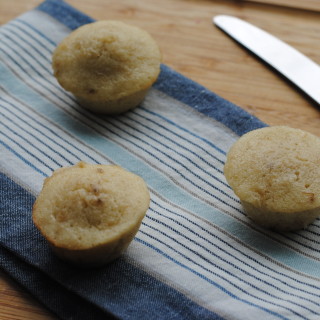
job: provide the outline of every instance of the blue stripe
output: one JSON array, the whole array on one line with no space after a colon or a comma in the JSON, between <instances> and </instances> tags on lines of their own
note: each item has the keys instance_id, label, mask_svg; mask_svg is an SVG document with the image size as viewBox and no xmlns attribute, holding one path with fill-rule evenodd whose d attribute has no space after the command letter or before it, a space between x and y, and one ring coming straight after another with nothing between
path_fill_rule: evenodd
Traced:
<instances>
[{"instance_id":1,"label":"blue stripe","mask_svg":"<svg viewBox=\"0 0 320 320\"><path fill-rule=\"evenodd\" d=\"M165 152L158 148L153 144L147 142L140 137L147 137L163 147L170 150L181 157L185 159L208 176L212 178L223 185L229 189L231 189L230 186L220 179L206 170L201 166L200 166L187 156L183 154L176 149L169 146L146 133L140 130L136 127L129 124L123 120L117 119L118 122L122 124L126 127L131 128L132 130L142 134L143 135L135 135L131 134L127 131L118 126L115 127L130 135L139 141L147 145L161 153L174 162L180 164L185 170L190 172L196 177L203 182L212 188L220 192L229 198L239 203L238 199L235 198L229 194L219 188L215 185L211 183L206 179L197 174L193 169L186 165L181 161L170 156L170 154ZM217 169L214 165L213 161L210 166L210 169L214 169L220 173L223 171ZM142 125L140 122L133 120L137 124ZM111 124L115 126L113 122L107 121ZM145 126L143 127L150 129L149 127ZM179 146L179 143L175 143L175 144ZM185 148L186 151L190 149Z\"/></svg>"},{"instance_id":2,"label":"blue stripe","mask_svg":"<svg viewBox=\"0 0 320 320\"><path fill-rule=\"evenodd\" d=\"M46 71L51 77L47 78L43 78L41 74L40 74L35 66L27 61L24 57L20 55L19 51L15 50L13 47L8 45L9 48L14 52L23 60L25 64L31 67L31 69L47 83L51 86L59 91L67 100L61 99L63 97L57 96L60 101L68 105L69 107L74 108L74 105L70 102L74 102L77 100L73 96L69 94L63 89L53 80L53 76L51 66L51 59L43 55L41 56L49 63L46 65L40 63L38 59L36 59L32 52L27 51L30 47L35 49L35 47L31 45L32 41L25 42L29 45L27 47L21 46L17 41L11 40L15 45L20 47L28 56L29 58L33 59L37 66ZM15 64L19 66L22 71L27 72L18 61L5 51L2 51L7 54L7 58L11 59ZM34 40L43 48L47 48L40 41L33 37L30 38ZM47 41L51 40L44 36L45 35L38 31L39 36L40 36ZM30 77L39 84L38 78ZM47 90L50 90L47 86L41 86ZM49 50L50 55L53 53ZM4 34L7 38L9 37L5 34ZM55 48L57 46L53 43ZM23 20L20 21L23 22ZM27 33L23 30L27 34Z\"/></svg>"},{"instance_id":3,"label":"blue stripe","mask_svg":"<svg viewBox=\"0 0 320 320\"><path fill-rule=\"evenodd\" d=\"M16 155L17 157L18 158L24 162L29 166L35 170L37 172L41 174L45 177L48 175L43 172L43 171L39 169L35 166L29 161L27 160L14 150L7 144L4 141L0 140L0 144L1 144L8 150L12 153Z\"/></svg>"},{"instance_id":4,"label":"blue stripe","mask_svg":"<svg viewBox=\"0 0 320 320\"><path fill-rule=\"evenodd\" d=\"M187 265L183 264L177 260L167 254L158 248L141 239L138 237L136 237L135 240L151 248L169 260L173 262L183 268L191 272L196 275L200 278L204 280L218 288L228 295L232 298L259 309L271 314L282 319L289 320L289 319L280 314L277 313L271 310L241 298L235 295L231 292L227 290L216 282L199 273L191 268ZM156 241L161 243L177 253L177 254L182 255L182 254L167 244L163 243L161 240L157 239L151 235L144 232L141 229L139 232L143 233L148 237ZM212 273L212 270L206 269L207 272ZM190 260L187 256L186 259ZM240 287L239 290L243 291ZM200 264L199 266L203 268Z\"/></svg>"},{"instance_id":5,"label":"blue stripe","mask_svg":"<svg viewBox=\"0 0 320 320\"><path fill-rule=\"evenodd\" d=\"M41 74L30 64L18 53L15 50L15 52L18 56L22 57L22 59L25 63L28 66L36 73L38 77L36 77L29 72L29 70L22 66L17 60L13 58L11 54L0 48L0 52L3 52L6 56L6 58L10 60L17 66L37 84L41 87L48 91L51 95L57 98L62 102L70 106L72 105L67 101L63 99L53 91L46 85L44 84L47 83L53 86L53 84L51 84L47 78L43 78ZM42 81L38 80L42 78ZM59 89L57 90L61 90L63 89ZM5 61L2 62L5 63ZM1 56L0 59L1 61Z\"/></svg>"},{"instance_id":6,"label":"blue stripe","mask_svg":"<svg viewBox=\"0 0 320 320\"><path fill-rule=\"evenodd\" d=\"M57 44L43 33L39 30L33 26L29 23L21 19L18 18L14 20L10 23L18 23L22 24L27 27L34 31L37 34L42 38L48 41L54 47L56 47ZM48 49L48 48L44 46L45 49L49 51L47 52L52 52L52 51Z\"/></svg>"},{"instance_id":7,"label":"blue stripe","mask_svg":"<svg viewBox=\"0 0 320 320\"><path fill-rule=\"evenodd\" d=\"M237 247L231 245L232 241L227 241L219 236L215 233L210 231L199 224L188 218L188 214L181 214L177 213L177 210L171 210L167 207L162 206L161 204L152 199L152 203L162 210L167 211L169 215L165 215L151 208L150 209L159 215L164 217L179 225L184 227L190 232L196 235L203 240L210 244L216 246L220 250L226 253L230 256L238 260L245 265L250 268L262 274L278 281L288 286L293 289L297 289L302 292L318 297L318 294L313 293L300 288L301 287L295 287L291 285L287 282L283 280L275 278L275 276L267 274L263 271L252 266L252 264L248 263L244 260L239 259L239 257L235 257L232 253L228 252L224 249L216 244L215 244L209 240L211 237L216 239L221 242L226 246L239 253L247 259L263 267L280 276L291 280L300 284L308 286L319 291L320 287L313 284L304 282L295 277L290 276L288 273L283 273L279 271L277 265L275 269L270 268L267 264L263 264L258 260L253 258L253 256L245 253ZM190 228L179 222L170 216L175 216L180 218L201 229L209 237L203 236L199 233L195 233L193 229ZM212 229L213 228L219 229L216 227L211 225Z\"/></svg>"},{"instance_id":8,"label":"blue stripe","mask_svg":"<svg viewBox=\"0 0 320 320\"><path fill-rule=\"evenodd\" d=\"M162 120L184 132L188 133L188 135L192 136L204 142L211 147L212 147L219 152L224 155L226 155L225 151L218 147L210 141L206 139L179 125L171 120L161 115L142 106L141 105L140 109L152 115L157 117ZM178 135L173 132L175 131L170 130L166 127L161 125L156 121L149 118L136 113L138 115L148 120L153 122L154 124L166 129L171 133L175 135L176 135L183 140L187 141L192 144L193 144L198 147L201 148L202 151L211 156L211 153L208 153L208 151L200 146L195 144L190 140L186 138L182 135ZM220 161L218 158L215 160Z\"/></svg>"},{"instance_id":9,"label":"blue stripe","mask_svg":"<svg viewBox=\"0 0 320 320\"><path fill-rule=\"evenodd\" d=\"M12 106L13 108L12 110L7 109L4 105L2 107L11 112L19 119L24 120L18 116L17 113L13 113L17 109L25 116L32 120L33 121L38 125L48 131L54 136L61 140L62 142L78 151L79 152L90 159L94 162L97 163L96 159L82 149L81 149L72 143L68 140L57 134L58 133L50 128L51 127L46 126L42 123L33 117L31 117L31 114L26 112L20 108L19 109L19 104L20 104L29 109L27 105L25 105L22 101L18 101L15 97L11 96L11 98L16 100L19 103L15 104L14 104L10 102L2 97L0 99L6 103ZM29 126L38 132L43 136L52 141L58 146L59 146L74 157L80 160L81 160L79 157L68 148L65 147L61 144L48 136L42 131L41 131L33 126L32 127L29 122ZM64 133L69 136L71 138L70 134L66 132ZM39 117L44 117L41 115L39 115ZM9 96L8 92L5 93ZM34 110L32 112L36 113ZM44 120L48 121L47 119Z\"/></svg>"},{"instance_id":10,"label":"blue stripe","mask_svg":"<svg viewBox=\"0 0 320 320\"><path fill-rule=\"evenodd\" d=\"M171 126L176 127L180 131L185 132L197 139L204 142L209 146L223 155L223 159L225 158L226 152L219 148L214 144L212 142L208 143L206 139L195 134L193 134L188 130L176 124L175 122L164 117L155 112L151 112L151 111L142 106L138 110L136 109L132 110L132 114L133 114L147 121L152 123L152 125L160 128L164 130L173 136L177 137L181 140L187 142L193 146L200 149L200 150L214 159L219 163L224 164L224 160L220 159L212 153L208 152L208 150L204 148L200 145L187 138L183 135L177 133L165 126L160 124L159 121L156 121L149 117L143 115L138 111L143 111L146 113L151 113L155 117L157 117L164 121ZM203 161L207 161L205 159L191 149L186 149L198 157ZM163 137L175 143L175 140L171 139L167 136L163 135ZM154 130L157 132L159 132L149 126L150 130ZM185 146L181 145L182 149Z\"/></svg>"},{"instance_id":11,"label":"blue stripe","mask_svg":"<svg viewBox=\"0 0 320 320\"><path fill-rule=\"evenodd\" d=\"M46 163L31 152L19 143L14 140L14 139L3 132L0 133L14 144L21 148L25 153L31 156L35 159L45 167L49 169L51 171L55 170L47 164ZM11 146L10 149L12 150Z\"/></svg>"},{"instance_id":12,"label":"blue stripe","mask_svg":"<svg viewBox=\"0 0 320 320\"><path fill-rule=\"evenodd\" d=\"M319 253L320 251L320 250L315 247L313 247L310 245L309 245L306 243L298 241L296 238L292 238L284 234L281 234L282 237L290 241L291 241L311 250L312 251ZM295 235L299 235L298 231L297 233L296 231ZM319 261L319 258L318 257L314 257L317 258ZM313 241L310 239L311 242L315 242Z\"/></svg>"},{"instance_id":13,"label":"blue stripe","mask_svg":"<svg viewBox=\"0 0 320 320\"><path fill-rule=\"evenodd\" d=\"M29 57L34 59L37 63L37 64L41 66L43 70L47 71L48 75L52 75L52 73L40 60L36 59L35 60L34 54L35 53L30 50L29 52L24 46L19 43L23 42L28 45L28 48L32 48L37 54L45 60L48 61L48 58L43 55L36 47L32 45L32 42L27 41L27 40L16 33L14 31L10 30L6 31L8 32L15 35L18 40L16 40L9 35L3 31L7 29L4 29L1 33L3 36L9 40L9 43L13 43L18 47L22 49ZM10 47L12 50L12 46L7 46ZM16 49L14 51L17 53Z\"/></svg>"},{"instance_id":14,"label":"blue stripe","mask_svg":"<svg viewBox=\"0 0 320 320\"><path fill-rule=\"evenodd\" d=\"M45 115L77 136L83 141L110 157L117 163L131 171L135 172L143 176L151 188L160 192L168 200L181 206L208 220L213 222L238 238L250 246L252 245L252 237L256 237L255 246L257 250L260 250L274 259L294 269L299 270L307 274L318 277L320 276L320 263L297 253L276 242L269 237L258 232L236 221L231 217L222 213L192 197L187 193L173 185L164 176L153 170L137 159L109 140L105 140L80 123L74 126L70 118L59 110L53 105L36 94L14 77L10 71L2 64L0 64L0 77L5 76L4 84L9 92L14 88L17 97L25 101L39 112ZM276 248L280 250L273 250Z\"/></svg>"},{"instance_id":15,"label":"blue stripe","mask_svg":"<svg viewBox=\"0 0 320 320\"><path fill-rule=\"evenodd\" d=\"M10 127L8 126L0 120L0 123L10 131L16 136L19 137L26 142L26 145L31 146L42 154L46 156L49 160L53 162L59 167L61 166L61 163L57 161L51 157L43 150L33 143L31 143L27 137L22 135L18 133ZM0 115L1 115L8 120L22 131L26 133L43 145L48 149L52 149L44 142L46 140L42 139L41 139L31 133L27 130L23 128L13 120L9 118L4 114L0 111ZM64 160L70 164L72 164L72 162L66 158L66 157L56 150L55 151L56 155L57 154Z\"/></svg>"},{"instance_id":16,"label":"blue stripe","mask_svg":"<svg viewBox=\"0 0 320 320\"><path fill-rule=\"evenodd\" d=\"M88 271L72 267L62 262L54 256L32 223L30 215L35 198L29 193L0 172L0 183L2 187L0 194L0 241L13 253L17 254L28 263L41 270L62 285L67 290L76 294L121 318L130 319L152 319L156 313L158 319L167 319L174 315L176 319L209 319L223 320L220 316L198 305L179 292L154 278L145 272L133 266L124 259L119 259L106 267ZM15 233L16 229L22 230L20 234ZM100 294L95 294L98 288ZM180 310L181 305L185 307ZM11 224L14 219L15 224Z\"/></svg>"},{"instance_id":17,"label":"blue stripe","mask_svg":"<svg viewBox=\"0 0 320 320\"><path fill-rule=\"evenodd\" d=\"M167 233L162 231L159 229L149 225L144 221L142 224L148 227L154 231L151 236L147 232L141 231L143 234L147 235L156 241L160 243L176 253L185 259L189 262L216 277L220 278L245 294L258 300L266 303L275 305L279 307L287 310L299 316L303 319L307 319L301 314L288 307L282 305L257 296L253 294L249 291L244 290L242 287L236 284L229 278L218 273L212 270L219 270L223 272L227 275L240 281L248 285L255 290L260 291L274 298L279 298L270 294L266 291L259 288L249 282L244 280L226 269L225 269L212 261L206 258L202 255L192 248L178 241ZM193 254L194 258L193 259L189 257L175 248L175 246L170 245L174 243L177 244L186 249ZM169 241L161 240L155 236L156 231L157 232L166 237L170 240ZM201 259L208 263L211 268L202 266ZM164 224L154 218L149 217L150 219L162 224ZM167 226L170 229L180 235L182 235L174 229ZM308 308L305 308L309 311L315 314L317 314ZM296 303L296 305L304 308L301 304ZM186 238L190 241L196 243L188 238ZM195 270L190 267L193 271Z\"/></svg>"},{"instance_id":18,"label":"blue stripe","mask_svg":"<svg viewBox=\"0 0 320 320\"><path fill-rule=\"evenodd\" d=\"M46 90L52 95L58 99L65 104L66 104L70 107L74 107L72 103L70 101L74 100L72 97L67 94L65 90L64 90L59 86L55 85L55 82L52 81L54 77L48 77L50 78L43 77L35 67L35 66L28 62L23 55L22 55L16 50L11 46L7 44L7 47L11 49L24 63L25 65L29 66L36 75L35 77L31 72L27 69L12 56L12 55L2 48L0 48L0 52L1 51L5 54L7 59L9 59L14 62L17 66L39 85ZM65 100L54 91L52 91L52 87L56 89L66 97L69 99ZM20 48L24 50L25 52L25 48ZM38 80L41 79L42 81ZM37 63L38 65L38 60ZM44 85L47 84L49 85Z\"/></svg>"},{"instance_id":19,"label":"blue stripe","mask_svg":"<svg viewBox=\"0 0 320 320\"><path fill-rule=\"evenodd\" d=\"M52 142L57 146L58 146L67 152L78 160L82 160L81 159L69 150L68 150L58 142L50 137L42 131L41 131L29 122L27 126L39 133L41 137L43 137ZM25 132L26 132L41 143L42 144L43 144L48 148L50 147L45 143L44 143L45 139L40 139L35 135L30 133L27 129L23 128L18 124L12 120L10 119L5 115L3 115L6 118L12 123L16 123L17 128L18 127ZM22 122L26 121L24 120L26 119L21 118L14 109L9 109L2 104L1 107L14 115L15 117L16 118ZM66 158L63 154L56 150L55 152L62 158L67 162L71 163L71 161ZM10 103L6 100L2 98L0 98L2 101L14 107L17 107ZM33 120L35 120L30 117L29 118ZM3 114L1 111L0 112L2 114Z\"/></svg>"},{"instance_id":20,"label":"blue stripe","mask_svg":"<svg viewBox=\"0 0 320 320\"><path fill-rule=\"evenodd\" d=\"M221 257L213 251L193 240L184 233L181 232L177 229L172 226L165 223L155 218L148 214L147 218L158 224L162 225L166 228L172 231L176 234L185 239L193 243L196 246L192 246L192 248L200 247L207 252L213 257L215 257L220 260L234 269L239 270L245 274L249 277L254 279L283 293L309 302L319 306L320 304L315 302L310 299L289 292L284 290L265 280L263 280L259 277L252 274L242 268L241 268L239 264L236 265L228 260ZM222 267L214 263L215 259L210 260L206 258L197 251L197 249L192 249L188 246L178 241L173 237L169 236L169 233L160 230L160 228L155 228L143 222L147 226L155 231L157 231L166 237L170 239L167 243L176 243L180 245L192 253L200 259L202 259L216 268L235 278L253 288L258 291L277 299L282 299L279 296L272 294L265 290L261 288L254 285L233 273ZM234 256L214 243L209 241L197 233L192 231L191 229L168 217L172 221L180 226L182 226L186 229L193 234L209 243L223 252L234 258ZM311 309L304 306L297 302L291 301L287 299L285 301L289 302L300 307L309 311L314 314L319 314ZM160 216L165 216L156 210L149 209ZM245 293L260 300L262 300L249 292ZM257 271L257 269L252 267L253 270ZM278 306L282 307L281 305ZM269 302L265 300L264 301Z\"/></svg>"},{"instance_id":21,"label":"blue stripe","mask_svg":"<svg viewBox=\"0 0 320 320\"><path fill-rule=\"evenodd\" d=\"M305 235L309 233L309 234L314 235L318 237L319 235L319 233L313 231L309 228L307 229L306 229L301 232L290 235L290 237L288 234L288 238L291 239L291 237L295 237L297 236L304 239L317 245L320 244L320 242L313 238L309 238L308 236ZM319 218L317 218L316 222L319 222ZM315 224L312 225L316 226Z\"/></svg>"},{"instance_id":22,"label":"blue stripe","mask_svg":"<svg viewBox=\"0 0 320 320\"><path fill-rule=\"evenodd\" d=\"M305 234L309 234L308 233L315 236L319 237L319 233L313 231L309 228L304 230L303 229L303 234L302 232L297 234L294 234L294 236L297 236L307 240L318 245L319 243L320 245L320 241L315 240L314 238L310 238L305 235ZM318 222L319 222L319 218L315 221Z\"/></svg>"},{"instance_id":23,"label":"blue stripe","mask_svg":"<svg viewBox=\"0 0 320 320\"><path fill-rule=\"evenodd\" d=\"M48 55L52 55L53 51L57 45L55 42L50 39L45 35L25 21L20 19L15 19L8 24L4 26L6 28L11 31L15 29L23 33L30 38L31 42L27 42L31 45L32 42L36 43L41 47L41 51L39 51L39 54L44 57L43 58L47 59L47 56L42 51L46 51ZM35 35L35 34L39 36L43 41L44 39L45 44L40 41ZM31 32L27 30L28 29L32 30L31 31ZM15 32L15 34L17 34L18 35L19 34ZM20 25L23 24L23 26Z\"/></svg>"},{"instance_id":24,"label":"blue stripe","mask_svg":"<svg viewBox=\"0 0 320 320\"><path fill-rule=\"evenodd\" d=\"M230 189L230 186L226 183L210 173L197 163L196 164L193 160L182 153L177 151L177 149L170 147L163 142L159 138L159 140L150 135L134 126L130 125L129 123L122 120L120 118L116 119L121 123L135 131L141 133L145 136L164 147L176 153L187 160L198 169L202 171L225 186ZM223 175L223 171L214 166L214 160L210 163L192 150L182 145L178 142L162 134L153 128L131 117L128 113L124 119L128 119L137 124L154 133L158 136L173 143L174 145L179 147L195 156L207 165L211 167L209 168L212 169ZM212 156L216 160L223 164L224 162Z\"/></svg>"}]
</instances>

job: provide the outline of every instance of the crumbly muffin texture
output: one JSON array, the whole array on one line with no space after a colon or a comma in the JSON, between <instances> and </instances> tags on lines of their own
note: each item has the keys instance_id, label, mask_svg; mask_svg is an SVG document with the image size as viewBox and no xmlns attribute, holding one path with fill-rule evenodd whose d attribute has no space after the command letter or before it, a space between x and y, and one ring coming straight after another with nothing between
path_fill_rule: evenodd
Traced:
<instances>
[{"instance_id":1,"label":"crumbly muffin texture","mask_svg":"<svg viewBox=\"0 0 320 320\"><path fill-rule=\"evenodd\" d=\"M284 126L276 126L254 130L241 137L231 148L228 154L224 170L225 176L232 189L240 199L247 214L261 225L278 230L293 230L302 228L314 220L320 213L320 139L305 131Z\"/></svg>"},{"instance_id":2,"label":"crumbly muffin texture","mask_svg":"<svg viewBox=\"0 0 320 320\"><path fill-rule=\"evenodd\" d=\"M43 235L49 242L60 257L80 265L102 265L118 257L127 247L140 227L141 222L149 206L150 196L146 185L142 178L117 166L111 165L92 165L81 162L75 166L63 168L54 172L52 176L46 179L43 188L36 201L33 208L33 221Z\"/></svg>"},{"instance_id":3,"label":"crumbly muffin texture","mask_svg":"<svg viewBox=\"0 0 320 320\"><path fill-rule=\"evenodd\" d=\"M109 20L96 22L85 25L75 30L61 42L53 53L52 64L55 76L63 88L77 96L84 106L93 111L107 113L119 113L136 106L143 98L147 91L157 78L160 71L161 54L158 45L149 33L137 27L126 24L120 21Z\"/></svg>"}]
</instances>

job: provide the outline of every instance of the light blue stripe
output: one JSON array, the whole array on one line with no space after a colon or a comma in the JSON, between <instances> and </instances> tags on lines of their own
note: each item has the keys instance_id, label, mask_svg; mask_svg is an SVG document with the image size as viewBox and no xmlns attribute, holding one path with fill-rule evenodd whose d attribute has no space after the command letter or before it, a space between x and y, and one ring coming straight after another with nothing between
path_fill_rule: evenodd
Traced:
<instances>
[{"instance_id":1,"label":"light blue stripe","mask_svg":"<svg viewBox=\"0 0 320 320\"><path fill-rule=\"evenodd\" d=\"M165 198L174 203L214 223L230 233L248 245L252 246L278 261L294 269L316 277L320 277L320 262L307 258L261 234L240 223L233 218L194 198L173 184L163 175L138 159L128 152L111 141L102 137L93 130L76 121L65 113L55 107L55 105L46 100L41 96L37 94L13 75L11 71L2 63L0 63L0 78L6 90L12 92L13 89L16 96L38 112L46 116L89 145L93 147L114 160L114 162L125 168L142 176L146 181L150 187L154 189Z\"/></svg>"}]
</instances>

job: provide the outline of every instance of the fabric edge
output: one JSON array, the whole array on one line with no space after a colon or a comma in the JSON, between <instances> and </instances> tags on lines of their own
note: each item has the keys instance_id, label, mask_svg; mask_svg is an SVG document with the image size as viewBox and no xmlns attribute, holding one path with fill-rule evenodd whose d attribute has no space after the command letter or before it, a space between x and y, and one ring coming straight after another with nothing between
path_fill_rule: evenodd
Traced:
<instances>
[{"instance_id":1,"label":"fabric edge","mask_svg":"<svg viewBox=\"0 0 320 320\"><path fill-rule=\"evenodd\" d=\"M73 7L66 2L62 0L46 0L39 5L36 9L48 14L54 18L61 23L73 30L79 27L84 24L94 22L95 20L77 9Z\"/></svg>"}]
</instances>

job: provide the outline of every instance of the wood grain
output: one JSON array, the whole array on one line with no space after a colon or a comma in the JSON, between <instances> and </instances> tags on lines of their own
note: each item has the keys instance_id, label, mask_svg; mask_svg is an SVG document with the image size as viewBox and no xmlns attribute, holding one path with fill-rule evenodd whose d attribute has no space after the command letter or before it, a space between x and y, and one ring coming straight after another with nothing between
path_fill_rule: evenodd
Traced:
<instances>
[{"instance_id":1,"label":"wood grain","mask_svg":"<svg viewBox=\"0 0 320 320\"><path fill-rule=\"evenodd\" d=\"M318 0L309 0L305 1L301 0L248 0L246 1L261 3L268 4L276 6L282 6L292 8L301 9L320 12L320 1Z\"/></svg>"},{"instance_id":2,"label":"wood grain","mask_svg":"<svg viewBox=\"0 0 320 320\"><path fill-rule=\"evenodd\" d=\"M24 290L14 282L0 269L0 319L3 320L54 320L58 318L54 316L40 304Z\"/></svg>"},{"instance_id":3,"label":"wood grain","mask_svg":"<svg viewBox=\"0 0 320 320\"><path fill-rule=\"evenodd\" d=\"M70 4L85 12L96 19L117 19L142 27L151 33L160 45L163 55L163 62L172 68L253 114L270 125L288 125L306 130L320 136L320 113L319 106L312 103L290 84L238 45L212 24L212 16L220 14L228 14L240 17L270 32L292 45L318 63L320 63L320 23L320 1L316 0L301 1L297 0L216 1L210 0L107 0L68 0ZM35 320L51 320L56 318L35 301L22 289L13 283L4 273L0 273L0 320L30 319ZM0 25L39 4L39 0L0 0Z\"/></svg>"}]
</instances>

